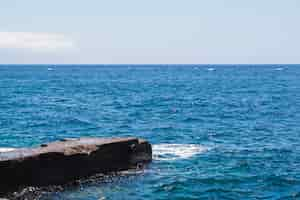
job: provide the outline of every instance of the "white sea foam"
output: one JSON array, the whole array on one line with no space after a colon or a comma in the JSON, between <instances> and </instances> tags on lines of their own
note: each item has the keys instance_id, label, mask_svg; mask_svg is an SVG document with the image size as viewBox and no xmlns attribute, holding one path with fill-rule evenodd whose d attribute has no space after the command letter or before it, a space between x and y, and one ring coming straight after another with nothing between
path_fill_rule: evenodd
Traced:
<instances>
[{"instance_id":1,"label":"white sea foam","mask_svg":"<svg viewBox=\"0 0 300 200\"><path fill-rule=\"evenodd\" d=\"M153 145L153 159L156 160L171 160L184 159L188 159L196 155L204 152L208 150L209 148L200 145L194 144L155 144L157 145Z\"/></svg>"},{"instance_id":2,"label":"white sea foam","mask_svg":"<svg viewBox=\"0 0 300 200\"><path fill-rule=\"evenodd\" d=\"M281 71L285 69L286 68L279 67L274 69L277 71Z\"/></svg>"},{"instance_id":3,"label":"white sea foam","mask_svg":"<svg viewBox=\"0 0 300 200\"><path fill-rule=\"evenodd\" d=\"M0 153L3 153L13 151L16 149L12 148L0 148Z\"/></svg>"},{"instance_id":4,"label":"white sea foam","mask_svg":"<svg viewBox=\"0 0 300 200\"><path fill-rule=\"evenodd\" d=\"M217 69L213 68L207 68L208 71L215 71Z\"/></svg>"}]
</instances>

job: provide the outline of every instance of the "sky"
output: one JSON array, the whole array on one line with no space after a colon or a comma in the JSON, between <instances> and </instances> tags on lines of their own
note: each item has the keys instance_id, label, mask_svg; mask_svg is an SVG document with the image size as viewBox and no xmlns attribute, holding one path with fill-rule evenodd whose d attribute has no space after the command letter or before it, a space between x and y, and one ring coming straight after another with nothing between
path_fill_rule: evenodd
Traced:
<instances>
[{"instance_id":1,"label":"sky","mask_svg":"<svg viewBox=\"0 0 300 200\"><path fill-rule=\"evenodd\" d=\"M300 64L300 0L250 0L246 1L236 0L121 0L42 0L1 0L0 5L0 63L5 64L120 64L271 64L279 63L294 64Z\"/></svg>"}]
</instances>

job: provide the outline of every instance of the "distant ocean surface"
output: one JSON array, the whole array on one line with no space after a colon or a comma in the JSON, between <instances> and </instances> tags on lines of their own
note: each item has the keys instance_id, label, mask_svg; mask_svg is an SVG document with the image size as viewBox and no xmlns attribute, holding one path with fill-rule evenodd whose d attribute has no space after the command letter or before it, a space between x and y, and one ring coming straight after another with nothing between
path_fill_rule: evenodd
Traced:
<instances>
[{"instance_id":1,"label":"distant ocean surface","mask_svg":"<svg viewBox=\"0 0 300 200\"><path fill-rule=\"evenodd\" d=\"M3 151L18 147L27 147L68 137L97 136L103 137L134 136L145 138L153 143L154 161L143 171L110 179L109 181L86 184L57 193L45 196L41 199L109 200L134 199L167 199L171 200L184 199L300 199L300 65L139 65L0 65L0 146Z\"/></svg>"}]
</instances>

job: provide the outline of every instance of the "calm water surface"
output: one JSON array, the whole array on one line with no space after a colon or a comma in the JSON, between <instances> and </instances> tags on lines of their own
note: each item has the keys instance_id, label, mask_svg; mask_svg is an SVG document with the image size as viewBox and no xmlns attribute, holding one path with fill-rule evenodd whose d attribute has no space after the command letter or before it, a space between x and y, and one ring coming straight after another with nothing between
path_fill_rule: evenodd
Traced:
<instances>
[{"instance_id":1,"label":"calm water surface","mask_svg":"<svg viewBox=\"0 0 300 200\"><path fill-rule=\"evenodd\" d=\"M103 183L91 183L43 197L43 199L117 199L272 199L300 199L300 65L264 65L258 66L234 65L147 66L48 66L44 65L10 66L1 65L0 70L0 147L6 148L32 146L66 137L97 136L137 136L147 139L154 144L154 162L144 171L122 177L116 177Z\"/></svg>"}]
</instances>

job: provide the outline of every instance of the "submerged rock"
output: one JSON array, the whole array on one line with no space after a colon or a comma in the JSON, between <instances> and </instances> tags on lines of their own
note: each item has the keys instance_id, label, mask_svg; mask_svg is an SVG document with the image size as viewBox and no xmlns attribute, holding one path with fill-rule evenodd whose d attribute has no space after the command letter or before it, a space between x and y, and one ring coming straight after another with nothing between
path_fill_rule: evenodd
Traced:
<instances>
[{"instance_id":1,"label":"submerged rock","mask_svg":"<svg viewBox=\"0 0 300 200\"><path fill-rule=\"evenodd\" d=\"M65 139L60 141L47 144L43 144L37 148L26 148L0 153L0 195L15 191L21 188L31 186L36 187L40 187L52 185L61 185L79 179L86 178L99 173L105 173L114 172L127 169L135 168L152 160L152 151L151 144L144 140L133 138L82 138L78 139Z\"/></svg>"}]
</instances>

